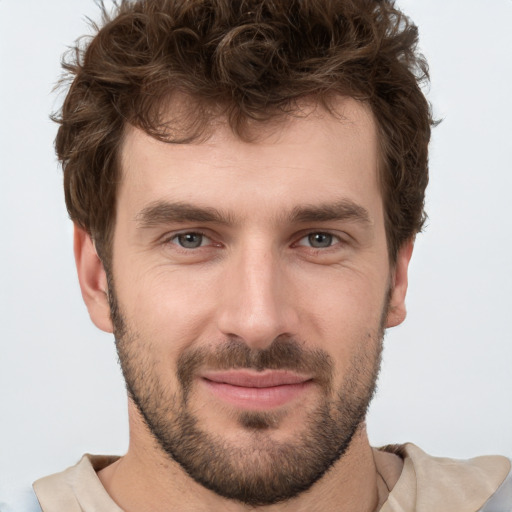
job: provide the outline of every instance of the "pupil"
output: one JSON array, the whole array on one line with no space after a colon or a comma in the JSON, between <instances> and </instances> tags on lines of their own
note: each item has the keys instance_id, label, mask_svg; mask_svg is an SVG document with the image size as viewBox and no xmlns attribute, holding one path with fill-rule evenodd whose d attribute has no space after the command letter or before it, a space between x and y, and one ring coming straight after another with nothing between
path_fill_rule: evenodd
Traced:
<instances>
[{"instance_id":1,"label":"pupil","mask_svg":"<svg viewBox=\"0 0 512 512\"><path fill-rule=\"evenodd\" d=\"M332 243L332 235L331 235L327 233L315 233L310 235L309 236L309 240L310 244L314 247L319 248L329 247Z\"/></svg>"},{"instance_id":2,"label":"pupil","mask_svg":"<svg viewBox=\"0 0 512 512\"><path fill-rule=\"evenodd\" d=\"M202 240L202 235L195 233L186 233L188 234L180 235L179 238L180 245L185 248L196 248L200 246L201 246Z\"/></svg>"}]
</instances>

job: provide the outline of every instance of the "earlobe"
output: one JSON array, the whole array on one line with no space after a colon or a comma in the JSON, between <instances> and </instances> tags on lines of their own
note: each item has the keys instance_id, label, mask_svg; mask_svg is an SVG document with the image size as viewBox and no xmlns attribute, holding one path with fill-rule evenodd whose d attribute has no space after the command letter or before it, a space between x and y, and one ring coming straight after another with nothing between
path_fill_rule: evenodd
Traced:
<instances>
[{"instance_id":1,"label":"earlobe","mask_svg":"<svg viewBox=\"0 0 512 512\"><path fill-rule=\"evenodd\" d=\"M397 258L394 271L389 308L387 318L386 327L388 328L396 326L400 324L405 320L406 312L405 300L408 286L408 267L413 252L414 240L412 239L402 245L398 252Z\"/></svg>"},{"instance_id":2,"label":"earlobe","mask_svg":"<svg viewBox=\"0 0 512 512\"><path fill-rule=\"evenodd\" d=\"M113 332L108 297L107 277L102 262L98 256L92 240L89 234L75 224L74 231L74 251L78 277L83 299L86 305L93 323L100 329L106 332Z\"/></svg>"}]
</instances>

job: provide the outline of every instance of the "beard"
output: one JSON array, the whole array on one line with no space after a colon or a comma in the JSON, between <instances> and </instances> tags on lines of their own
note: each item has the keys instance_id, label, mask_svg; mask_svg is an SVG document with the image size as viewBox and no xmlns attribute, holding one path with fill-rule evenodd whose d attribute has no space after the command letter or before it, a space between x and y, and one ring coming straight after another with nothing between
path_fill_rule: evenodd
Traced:
<instances>
[{"instance_id":1,"label":"beard","mask_svg":"<svg viewBox=\"0 0 512 512\"><path fill-rule=\"evenodd\" d=\"M176 362L177 389L171 390L160 381L157 369L159 363L152 353L151 342L130 328L121 312L110 279L109 294L117 350L128 393L153 437L163 452L197 482L220 496L251 506L270 505L296 497L317 482L347 450L355 434L364 422L369 404L374 394L380 366L385 320L388 308L386 302L379 327L362 338L338 389L333 388L334 363L330 355L322 350L310 350L291 337L279 336L264 350L250 349L241 339L227 338L214 349L204 347L184 350ZM201 425L192 405L195 378L199 369L205 368L217 370L241 369L264 370L289 370L312 375L321 392L321 399L307 412L299 433L288 441L276 440L271 433L279 429L283 412L238 411L234 419L247 435L245 443L234 443L222 435L209 432L208 425Z\"/></svg>"}]
</instances>

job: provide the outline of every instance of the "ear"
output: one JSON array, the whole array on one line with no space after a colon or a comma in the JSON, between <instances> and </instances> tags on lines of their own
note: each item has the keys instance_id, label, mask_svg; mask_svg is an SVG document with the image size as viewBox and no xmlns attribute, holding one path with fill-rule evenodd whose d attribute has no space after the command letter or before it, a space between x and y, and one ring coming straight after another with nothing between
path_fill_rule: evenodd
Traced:
<instances>
[{"instance_id":1,"label":"ear","mask_svg":"<svg viewBox=\"0 0 512 512\"><path fill-rule=\"evenodd\" d=\"M408 267L413 252L414 240L411 239L402 245L398 252L392 279L392 286L390 303L387 317L386 328L394 327L400 324L405 320L406 312L405 300L408 284Z\"/></svg>"},{"instance_id":2,"label":"ear","mask_svg":"<svg viewBox=\"0 0 512 512\"><path fill-rule=\"evenodd\" d=\"M98 256L92 240L89 234L75 224L74 231L74 252L79 282L83 299L87 307L91 319L98 328L106 332L113 332L108 295L107 277L102 262Z\"/></svg>"}]
</instances>

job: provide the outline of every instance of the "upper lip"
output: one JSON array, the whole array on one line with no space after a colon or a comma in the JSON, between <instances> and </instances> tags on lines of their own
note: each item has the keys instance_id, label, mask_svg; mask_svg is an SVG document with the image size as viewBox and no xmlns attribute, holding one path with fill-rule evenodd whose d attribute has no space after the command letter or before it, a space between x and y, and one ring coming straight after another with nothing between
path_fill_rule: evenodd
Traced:
<instances>
[{"instance_id":1,"label":"upper lip","mask_svg":"<svg viewBox=\"0 0 512 512\"><path fill-rule=\"evenodd\" d=\"M259 372L252 370L241 369L239 370L217 371L207 371L202 373L201 377L209 381L243 387L259 388L272 387L286 385L300 384L305 382L311 380L310 376L298 374L288 370L266 370Z\"/></svg>"}]
</instances>

